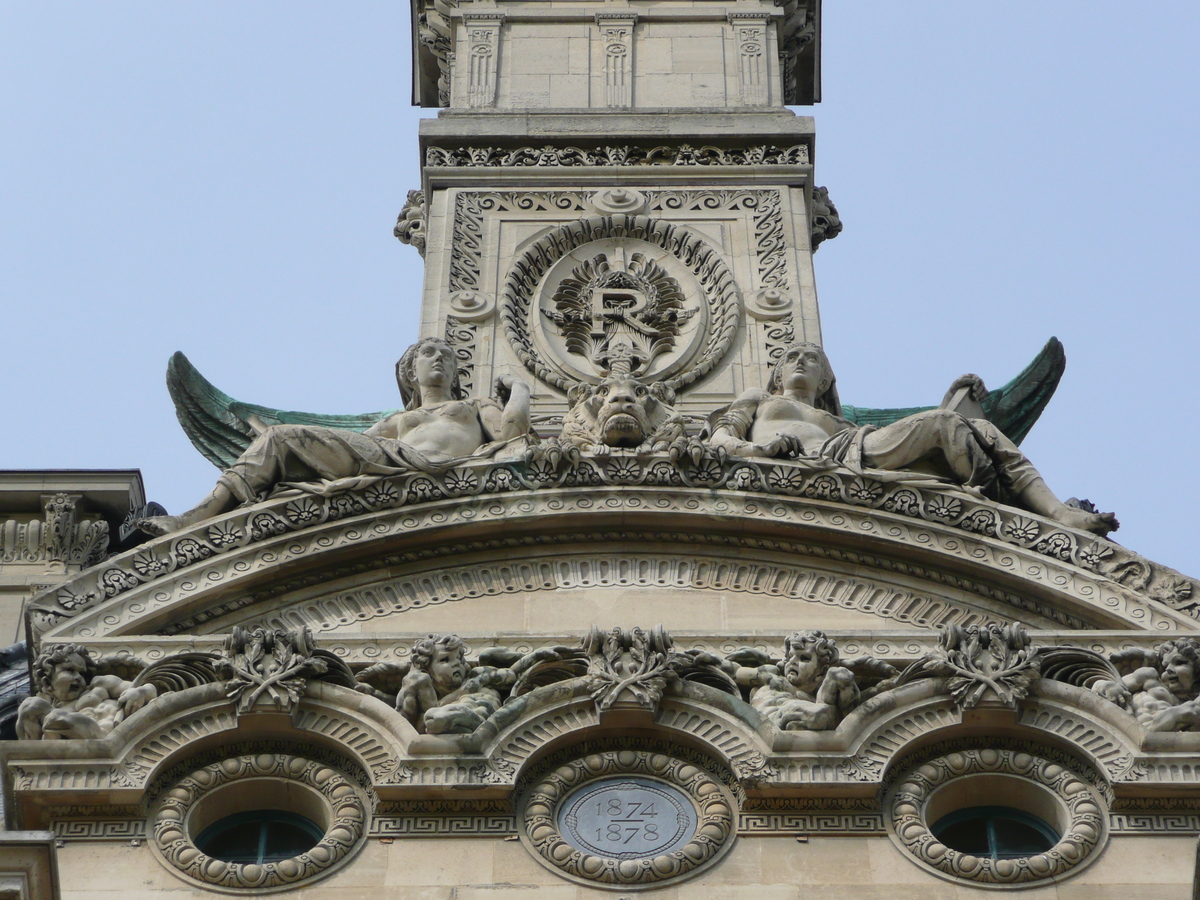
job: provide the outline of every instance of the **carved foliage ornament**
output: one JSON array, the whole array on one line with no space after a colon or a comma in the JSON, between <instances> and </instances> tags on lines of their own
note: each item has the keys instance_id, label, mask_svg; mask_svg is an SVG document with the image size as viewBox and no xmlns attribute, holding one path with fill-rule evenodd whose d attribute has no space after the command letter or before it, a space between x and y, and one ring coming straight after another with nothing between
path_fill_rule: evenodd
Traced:
<instances>
[{"instance_id":1,"label":"carved foliage ornament","mask_svg":"<svg viewBox=\"0 0 1200 900\"><path fill-rule=\"evenodd\" d=\"M29 563L58 562L73 566L89 566L100 562L107 554L109 543L109 525L103 520L77 519L78 495L59 493L42 497L44 518L22 522L15 519L0 519L0 563Z\"/></svg>"},{"instance_id":2,"label":"carved foliage ornament","mask_svg":"<svg viewBox=\"0 0 1200 900\"><path fill-rule=\"evenodd\" d=\"M1081 778L1062 765L1032 754L1005 749L968 749L929 760L900 778L890 797L890 833L900 846L923 864L945 876L990 884L1035 884L1056 878L1086 860L1104 836L1106 816L1097 793ZM956 779L991 775L1014 776L1039 787L1067 811L1060 841L1043 853L1016 859L989 859L951 849L934 837L925 815L932 794Z\"/></svg>"},{"instance_id":3,"label":"carved foliage ornament","mask_svg":"<svg viewBox=\"0 0 1200 900\"><path fill-rule=\"evenodd\" d=\"M677 678L679 669L691 663L690 659L674 650L672 637L659 625L648 634L638 627L626 632L618 628L605 633L595 626L583 642L588 658L588 673L592 695L599 711L604 712L620 699L632 700L644 708L655 710L670 679Z\"/></svg>"},{"instance_id":4,"label":"carved foliage ornament","mask_svg":"<svg viewBox=\"0 0 1200 900\"><path fill-rule=\"evenodd\" d=\"M656 884L685 877L716 858L730 846L734 828L733 805L727 793L714 778L697 765L664 754L632 750L598 752L556 767L532 785L524 800L522 839L546 866L576 880L620 888L625 886ZM607 781L615 776L637 777L639 785L663 784L671 795L682 794L694 807L695 820L680 837L678 848L643 856L613 851L613 855L584 852L567 840L562 829L562 805L580 788L598 778ZM643 819L641 828L656 821L657 816ZM602 826L600 841L606 835ZM590 802L606 803L601 798Z\"/></svg>"},{"instance_id":5,"label":"carved foliage ornament","mask_svg":"<svg viewBox=\"0 0 1200 900\"><path fill-rule=\"evenodd\" d=\"M354 678L346 664L331 653L316 649L311 631L307 628L287 631L258 628L251 630L235 627L226 642L223 659L217 666L217 676L229 681L228 696L237 699L239 714L248 711L264 696L270 699L279 710L286 712L293 708L301 695L309 678L324 676L329 680L351 688L355 686Z\"/></svg>"},{"instance_id":6,"label":"carved foliage ornament","mask_svg":"<svg viewBox=\"0 0 1200 900\"><path fill-rule=\"evenodd\" d=\"M934 653L910 666L900 677L900 683L920 677L943 676L948 678L948 687L956 705L966 709L973 708L991 692L1002 702L1012 708L1027 695L1032 684L1039 676L1041 663L1031 645L1031 637L1021 624L965 626L956 625L940 626L939 647Z\"/></svg>"},{"instance_id":7,"label":"carved foliage ornament","mask_svg":"<svg viewBox=\"0 0 1200 900\"><path fill-rule=\"evenodd\" d=\"M366 799L348 775L326 764L300 757L270 752L233 757L201 768L179 780L163 794L152 817L152 845L163 860L191 880L228 889L256 890L294 884L323 873L342 860L362 841L369 815ZM312 849L295 857L259 865L224 862L199 851L188 832L189 813L202 798L221 787L243 779L278 778L282 789L288 782L299 783L320 794L331 811L324 836Z\"/></svg>"},{"instance_id":8,"label":"carved foliage ornament","mask_svg":"<svg viewBox=\"0 0 1200 900\"><path fill-rule=\"evenodd\" d=\"M682 144L675 146L642 147L630 145L602 146L589 148L545 146L516 148L490 147L427 148L425 165L433 167L619 166L708 166L807 165L809 161L808 145L781 147L770 145L757 145L735 149Z\"/></svg>"}]
</instances>

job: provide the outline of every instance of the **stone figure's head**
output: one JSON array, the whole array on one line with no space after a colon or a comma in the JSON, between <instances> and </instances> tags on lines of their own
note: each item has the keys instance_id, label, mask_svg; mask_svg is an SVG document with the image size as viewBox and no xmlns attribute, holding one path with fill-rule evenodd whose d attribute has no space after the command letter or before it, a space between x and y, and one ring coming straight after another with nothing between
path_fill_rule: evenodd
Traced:
<instances>
[{"instance_id":1,"label":"stone figure's head","mask_svg":"<svg viewBox=\"0 0 1200 900\"><path fill-rule=\"evenodd\" d=\"M454 399L466 399L466 395L461 386L458 372L457 357L452 346L440 338L428 337L420 340L408 348L396 364L396 376L404 407L409 410L419 408L422 403L422 386L446 385Z\"/></svg>"},{"instance_id":2,"label":"stone figure's head","mask_svg":"<svg viewBox=\"0 0 1200 900\"><path fill-rule=\"evenodd\" d=\"M793 633L785 639L784 677L796 687L810 693L818 688L825 673L839 662L839 652L834 641L818 630L807 630Z\"/></svg>"},{"instance_id":3,"label":"stone figure's head","mask_svg":"<svg viewBox=\"0 0 1200 900\"><path fill-rule=\"evenodd\" d=\"M96 674L95 664L86 648L75 644L55 645L38 656L33 668L33 686L36 694L57 704L69 703L78 698Z\"/></svg>"},{"instance_id":4,"label":"stone figure's head","mask_svg":"<svg viewBox=\"0 0 1200 900\"><path fill-rule=\"evenodd\" d=\"M428 673L440 696L457 689L466 678L468 671L465 647L460 638L455 634L438 636L430 635L417 641L412 648L411 661L413 668Z\"/></svg>"},{"instance_id":5,"label":"stone figure's head","mask_svg":"<svg viewBox=\"0 0 1200 900\"><path fill-rule=\"evenodd\" d=\"M572 408L581 405L585 406L594 422L596 441L612 447L635 448L651 437L673 414L674 392L666 383L658 382L647 385L629 375L610 375L597 385L580 384L571 389L568 396Z\"/></svg>"},{"instance_id":6,"label":"stone figure's head","mask_svg":"<svg viewBox=\"0 0 1200 900\"><path fill-rule=\"evenodd\" d=\"M767 389L769 393L780 394L789 388L813 391L814 406L838 416L842 414L841 406L836 387L836 378L826 355L820 345L812 342L797 342L786 347L772 370Z\"/></svg>"},{"instance_id":7,"label":"stone figure's head","mask_svg":"<svg viewBox=\"0 0 1200 900\"><path fill-rule=\"evenodd\" d=\"M1158 649L1162 684L1177 697L1182 700L1194 699L1200 691L1200 640L1193 638L1181 638L1163 643Z\"/></svg>"}]
</instances>

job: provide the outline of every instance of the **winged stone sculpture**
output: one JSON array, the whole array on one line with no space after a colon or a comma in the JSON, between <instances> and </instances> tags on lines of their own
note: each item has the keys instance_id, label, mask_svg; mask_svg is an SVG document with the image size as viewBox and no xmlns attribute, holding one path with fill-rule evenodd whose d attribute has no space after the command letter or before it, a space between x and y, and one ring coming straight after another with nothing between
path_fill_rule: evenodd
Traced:
<instances>
[{"instance_id":1,"label":"winged stone sculpture","mask_svg":"<svg viewBox=\"0 0 1200 900\"><path fill-rule=\"evenodd\" d=\"M394 409L346 415L281 410L235 400L206 380L182 352L176 352L168 363L166 381L181 426L198 451L221 470L232 466L264 429L274 424L310 425L362 433L398 411ZM982 402L983 415L1016 444L1020 444L1049 402L1065 369L1065 355L1062 344L1053 337L1029 365L1005 386L990 391ZM935 407L881 409L842 405L842 416L852 424L881 426Z\"/></svg>"}]
</instances>

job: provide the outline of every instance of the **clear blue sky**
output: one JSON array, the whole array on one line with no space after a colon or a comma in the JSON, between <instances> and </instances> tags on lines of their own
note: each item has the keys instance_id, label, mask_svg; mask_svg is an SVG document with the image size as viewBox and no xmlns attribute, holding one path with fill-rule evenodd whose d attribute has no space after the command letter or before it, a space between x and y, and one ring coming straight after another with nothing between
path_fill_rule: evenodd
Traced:
<instances>
[{"instance_id":1,"label":"clear blue sky","mask_svg":"<svg viewBox=\"0 0 1200 900\"><path fill-rule=\"evenodd\" d=\"M391 363L415 335L421 259L390 235L407 190L417 186L416 111L410 107L407 6L400 2L4 2L0 12L0 331L5 385L0 394L0 468L141 467L149 495L177 513L200 497L217 474L182 435L162 381L167 358L181 348L214 383L239 399L291 409L357 413L396 405ZM1052 334L1067 344L1068 374L1025 448L1061 495L1088 497L1123 519L1116 539L1156 560L1197 575L1198 562L1197 289L1200 267L1200 62L1200 2L1045 2L1016 5L825 0L824 101L816 109L818 182L828 185L847 227L815 257L825 337L845 402L871 406L935 404L953 377L973 370L997 387L1018 371Z\"/></svg>"}]
</instances>

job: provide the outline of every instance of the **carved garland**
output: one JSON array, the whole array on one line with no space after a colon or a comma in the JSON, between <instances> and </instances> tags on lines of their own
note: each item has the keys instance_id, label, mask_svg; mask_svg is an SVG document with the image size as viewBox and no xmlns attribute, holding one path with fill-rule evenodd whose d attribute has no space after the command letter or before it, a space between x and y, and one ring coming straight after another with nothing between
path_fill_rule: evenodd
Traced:
<instances>
[{"instance_id":1,"label":"carved garland","mask_svg":"<svg viewBox=\"0 0 1200 900\"><path fill-rule=\"evenodd\" d=\"M544 864L573 878L617 886L658 883L686 876L717 857L726 846L735 829L732 804L719 783L697 765L664 754L627 750L594 753L555 768L535 783L526 798L522 816L524 827L523 838ZM557 820L557 806L576 788L590 780L612 775L640 775L668 782L690 796L697 806L698 820L694 838L680 849L649 859L616 859L592 856L574 848L562 837Z\"/></svg>"},{"instance_id":2,"label":"carved garland","mask_svg":"<svg viewBox=\"0 0 1200 900\"><path fill-rule=\"evenodd\" d=\"M188 878L202 883L230 889L255 890L290 885L323 874L349 854L363 840L368 818L366 801L351 779L339 770L311 759L283 754L260 753L228 758L197 770L181 779L165 792L152 818L152 844L163 860ZM273 777L303 783L323 795L332 808L331 821L322 840L310 850L293 858L259 865L230 863L211 857L197 849L185 826L189 810L205 795L233 781L255 777Z\"/></svg>"},{"instance_id":3,"label":"carved garland","mask_svg":"<svg viewBox=\"0 0 1200 900\"><path fill-rule=\"evenodd\" d=\"M729 349L740 319L739 297L735 279L716 251L685 227L648 217L615 214L604 216L592 216L565 224L539 239L515 260L504 287L500 310L503 329L518 357L538 379L567 392L575 382L558 373L542 360L534 344L530 328L531 306L540 281L551 266L580 246L606 238L621 238L639 240L661 247L682 261L695 275L703 288L712 322L705 342L694 364L665 383L677 390L696 381L712 370Z\"/></svg>"},{"instance_id":4,"label":"carved garland","mask_svg":"<svg viewBox=\"0 0 1200 900\"><path fill-rule=\"evenodd\" d=\"M1003 749L969 749L930 759L902 777L890 798L890 835L922 864L953 878L992 884L1034 884L1057 878L1087 859L1105 834L1106 814L1097 795L1086 782L1064 766L1033 754ZM992 860L950 849L935 838L925 817L926 804L934 791L952 780L982 774L1005 774L1024 778L1053 793L1068 809L1069 821L1059 842L1046 852L1023 858Z\"/></svg>"}]
</instances>

